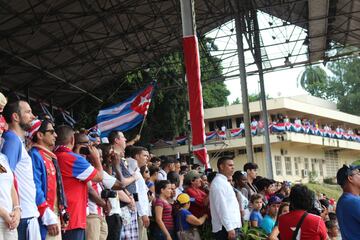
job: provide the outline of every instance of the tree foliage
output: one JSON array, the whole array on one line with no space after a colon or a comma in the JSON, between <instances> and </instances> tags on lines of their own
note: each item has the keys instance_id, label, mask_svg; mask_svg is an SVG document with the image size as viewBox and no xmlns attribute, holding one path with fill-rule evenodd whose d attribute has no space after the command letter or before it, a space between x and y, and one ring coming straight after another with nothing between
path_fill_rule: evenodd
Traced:
<instances>
[{"instance_id":1,"label":"tree foliage","mask_svg":"<svg viewBox=\"0 0 360 240\"><path fill-rule=\"evenodd\" d=\"M348 58L328 63L327 67L329 74L319 67L307 67L303 73L299 77L299 81L302 87L312 95L337 102L339 110L352 114L360 115L360 58Z\"/></svg>"},{"instance_id":2,"label":"tree foliage","mask_svg":"<svg viewBox=\"0 0 360 240\"><path fill-rule=\"evenodd\" d=\"M155 62L149 64L146 69L137 69L127 74L123 78L124 83L118 91L113 91L117 88L114 83L102 87L110 92L114 92L111 97L103 107L110 106L122 101L131 95L131 94L152 81L153 79L157 79L157 87L148 114L146 122L143 129L141 141L143 145L157 139L170 139L177 136L186 134L187 128L188 95L187 85L184 78L185 71L182 52L173 52L158 58ZM201 75L204 107L206 108L227 105L227 97L230 93L227 89L224 83L225 79L222 74L221 60L210 55L210 51L217 48L213 42L207 39L201 39L199 43L201 70ZM89 111L86 105L82 112L78 114L88 126L95 124L97 111ZM139 126L125 134L130 138L139 132ZM88 119L93 119L92 124Z\"/></svg>"}]
</instances>

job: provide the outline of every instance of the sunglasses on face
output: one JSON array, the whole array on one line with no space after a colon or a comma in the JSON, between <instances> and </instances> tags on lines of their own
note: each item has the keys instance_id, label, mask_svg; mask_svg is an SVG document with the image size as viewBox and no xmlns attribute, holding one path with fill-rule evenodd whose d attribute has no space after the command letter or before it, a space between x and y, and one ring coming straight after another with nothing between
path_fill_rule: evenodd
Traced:
<instances>
[{"instance_id":1,"label":"sunglasses on face","mask_svg":"<svg viewBox=\"0 0 360 240\"><path fill-rule=\"evenodd\" d=\"M54 129L48 129L50 130L45 130L44 133L49 132L52 136L55 132L55 130Z\"/></svg>"}]
</instances>

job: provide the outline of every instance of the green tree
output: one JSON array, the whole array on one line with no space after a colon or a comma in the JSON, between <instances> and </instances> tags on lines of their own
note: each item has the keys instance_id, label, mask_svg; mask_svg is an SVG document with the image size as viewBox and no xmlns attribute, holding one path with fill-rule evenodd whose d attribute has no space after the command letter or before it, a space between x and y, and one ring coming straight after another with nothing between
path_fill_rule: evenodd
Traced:
<instances>
[{"instance_id":1,"label":"green tree","mask_svg":"<svg viewBox=\"0 0 360 240\"><path fill-rule=\"evenodd\" d=\"M110 106L122 101L134 92L148 83L152 81L153 77L157 80L157 88L152 102L148 112L148 116L142 134L142 144L148 143L160 138L165 139L169 139L173 137L186 134L188 125L186 116L188 109L188 94L186 82L183 78L184 73L183 52L174 52L158 58L155 62L148 64L148 70L138 69L128 73L123 77L121 87L112 82L106 86L101 86L104 91L104 95L112 95L102 107ZM210 51L217 48L211 40L203 39L199 41L201 72L204 108L223 106L228 104L227 97L230 93L227 89L224 83L225 78L222 74L221 60L210 55ZM82 121L88 127L95 124L96 115L98 111L89 110L89 108L94 106L90 104L78 108L82 110L77 113L83 120ZM130 138L139 132L139 126L125 134Z\"/></svg>"},{"instance_id":2,"label":"green tree","mask_svg":"<svg viewBox=\"0 0 360 240\"><path fill-rule=\"evenodd\" d=\"M298 79L298 83L307 91L312 95L315 96L319 97L323 97L327 90L327 75L325 71L325 70L318 66L314 66L310 65L311 66L306 66L305 70L299 75Z\"/></svg>"},{"instance_id":3,"label":"green tree","mask_svg":"<svg viewBox=\"0 0 360 240\"><path fill-rule=\"evenodd\" d=\"M360 58L348 58L328 63L327 67L329 74L319 67L307 67L303 73L299 77L299 81L302 87L312 95L326 99L331 100L336 102L340 110L351 114L360 115Z\"/></svg>"},{"instance_id":4,"label":"green tree","mask_svg":"<svg viewBox=\"0 0 360 240\"><path fill-rule=\"evenodd\" d=\"M241 101L238 96L231 104L231 105L240 104L241 104Z\"/></svg>"}]
</instances>

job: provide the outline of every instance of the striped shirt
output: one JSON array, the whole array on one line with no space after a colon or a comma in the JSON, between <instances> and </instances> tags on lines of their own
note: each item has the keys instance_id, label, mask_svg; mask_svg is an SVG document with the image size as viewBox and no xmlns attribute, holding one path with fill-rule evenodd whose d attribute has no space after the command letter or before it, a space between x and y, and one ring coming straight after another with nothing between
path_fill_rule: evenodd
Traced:
<instances>
[{"instance_id":1,"label":"striped shirt","mask_svg":"<svg viewBox=\"0 0 360 240\"><path fill-rule=\"evenodd\" d=\"M172 213L172 205L169 203L159 198L156 198L154 206L159 206L163 208L162 219L167 230L173 230L174 228L174 223Z\"/></svg>"}]
</instances>

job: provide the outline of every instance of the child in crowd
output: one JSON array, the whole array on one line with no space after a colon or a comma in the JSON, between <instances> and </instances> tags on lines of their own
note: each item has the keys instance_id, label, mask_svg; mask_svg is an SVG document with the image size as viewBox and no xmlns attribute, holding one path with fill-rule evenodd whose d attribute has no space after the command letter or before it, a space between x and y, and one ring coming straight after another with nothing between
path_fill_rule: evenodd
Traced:
<instances>
[{"instance_id":1,"label":"child in crowd","mask_svg":"<svg viewBox=\"0 0 360 240\"><path fill-rule=\"evenodd\" d=\"M278 213L279 205L280 207L281 200L280 198L274 195L269 199L267 207L267 213L263 219L262 223L260 225L261 228L269 235L272 231L275 225L276 218Z\"/></svg>"},{"instance_id":2,"label":"child in crowd","mask_svg":"<svg viewBox=\"0 0 360 240\"><path fill-rule=\"evenodd\" d=\"M339 230L337 226L336 222L329 220L330 221L326 221L325 223L327 230L328 236L330 240L337 240L339 236Z\"/></svg>"},{"instance_id":3,"label":"child in crowd","mask_svg":"<svg viewBox=\"0 0 360 240\"><path fill-rule=\"evenodd\" d=\"M193 226L198 226L203 225L207 217L207 214L206 214L199 218L195 217L189 210L191 200L192 202L195 199L191 199L189 195L185 193L182 193L178 195L177 200L177 205L178 203L180 208L179 210L175 217L176 228L177 232L178 240L193 240L200 239L200 236L198 231L196 227Z\"/></svg>"},{"instance_id":4,"label":"child in crowd","mask_svg":"<svg viewBox=\"0 0 360 240\"><path fill-rule=\"evenodd\" d=\"M263 201L262 200L263 196L260 194L254 194L253 196L252 194L250 201L252 205L252 211L250 215L250 226L253 227L260 227L263 220L263 218L260 212L261 209L263 205Z\"/></svg>"}]
</instances>

